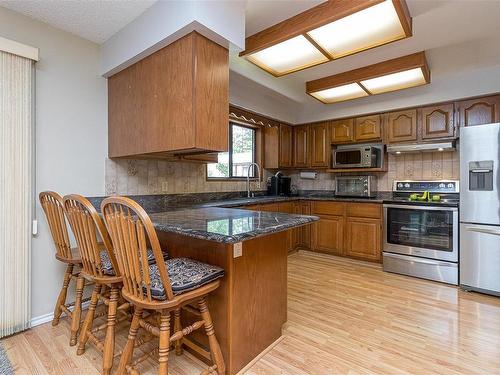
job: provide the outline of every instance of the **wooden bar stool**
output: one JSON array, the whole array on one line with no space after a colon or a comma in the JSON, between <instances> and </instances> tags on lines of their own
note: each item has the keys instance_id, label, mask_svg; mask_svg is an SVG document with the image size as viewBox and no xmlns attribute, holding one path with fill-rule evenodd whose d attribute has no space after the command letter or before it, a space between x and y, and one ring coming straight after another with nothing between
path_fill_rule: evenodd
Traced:
<instances>
[{"instance_id":1,"label":"wooden bar stool","mask_svg":"<svg viewBox=\"0 0 500 375\"><path fill-rule=\"evenodd\" d=\"M216 373L221 375L225 373L225 365L207 305L206 298L209 293L217 289L224 272L221 268L185 258L176 258L164 260L158 238L150 218L140 205L128 198L120 197L109 197L102 202L101 209L112 240L119 268L123 278L122 296L134 305L135 309L126 345L123 351L118 369L118 374L138 374L135 366L149 357L150 353L142 356L131 363L138 329L142 328L160 339L158 351L159 363L158 375L168 375L168 354L172 343L176 348L176 354L182 354L181 343L185 343L192 347L198 347L201 354L206 351L187 338L191 332L203 327L208 338L210 350L209 357L213 363L204 374ZM183 307L194 311L202 319L183 329L180 320L180 311ZM147 246L149 242L157 263L150 265L147 261ZM170 330L170 312L174 312L174 331L172 336ZM153 315L143 318L143 312L149 312ZM153 319L159 314L159 324ZM193 309L192 304L197 304L199 309Z\"/></svg>"},{"instance_id":2,"label":"wooden bar stool","mask_svg":"<svg viewBox=\"0 0 500 375\"><path fill-rule=\"evenodd\" d=\"M81 274L84 278L95 283L89 308L82 327L79 339L77 354L82 355L85 351L86 344L89 339L103 354L103 374L110 374L114 358L115 324L130 318L128 313L130 304L126 302L119 305L121 297L122 278L117 263L108 232L98 213L92 205L85 197L77 195L69 195L64 197L64 205L68 219L79 248L83 267ZM100 300L107 308L107 322L93 329L96 306ZM105 329L105 337L104 342L97 337L97 333ZM102 241L104 248L100 247L99 236ZM120 311L121 317L116 316Z\"/></svg>"},{"instance_id":3,"label":"wooden bar stool","mask_svg":"<svg viewBox=\"0 0 500 375\"><path fill-rule=\"evenodd\" d=\"M58 193L51 191L44 191L39 194L40 203L44 211L50 230L56 251L56 259L67 264L62 286L55 307L52 325L57 326L60 320L62 313L65 312L71 319L70 347L76 345L78 332L80 325L81 310L83 290L85 286L85 279L81 276L80 272L82 265L81 259L77 248L71 248L67 230L67 226L62 198ZM74 302L67 304L67 291L70 281L76 277L76 296ZM74 304L73 312L68 309Z\"/></svg>"}]
</instances>

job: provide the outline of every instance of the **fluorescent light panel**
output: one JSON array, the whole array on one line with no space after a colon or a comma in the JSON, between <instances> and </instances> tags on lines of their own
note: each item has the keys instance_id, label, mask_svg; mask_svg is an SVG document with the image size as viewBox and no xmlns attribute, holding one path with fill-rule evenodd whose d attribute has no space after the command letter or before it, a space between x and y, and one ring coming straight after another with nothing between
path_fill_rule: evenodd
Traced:
<instances>
[{"instance_id":1,"label":"fluorescent light panel","mask_svg":"<svg viewBox=\"0 0 500 375\"><path fill-rule=\"evenodd\" d=\"M325 103L332 103L354 99L362 97L368 96L368 93L364 90L356 83L348 84L311 93L312 96Z\"/></svg>"},{"instance_id":2,"label":"fluorescent light panel","mask_svg":"<svg viewBox=\"0 0 500 375\"><path fill-rule=\"evenodd\" d=\"M301 35L280 43L247 56L248 59L260 67L271 72L276 75L283 75L313 65L328 61L328 59L303 36Z\"/></svg>"},{"instance_id":3,"label":"fluorescent light panel","mask_svg":"<svg viewBox=\"0 0 500 375\"><path fill-rule=\"evenodd\" d=\"M413 69L407 70L382 76L366 80L359 82L372 94L377 94L423 85L427 83L423 73L422 68L415 68Z\"/></svg>"},{"instance_id":4,"label":"fluorescent light panel","mask_svg":"<svg viewBox=\"0 0 500 375\"><path fill-rule=\"evenodd\" d=\"M388 0L335 21L313 30L307 33L311 38L334 58L338 58L406 37L406 35L392 1Z\"/></svg>"}]
</instances>

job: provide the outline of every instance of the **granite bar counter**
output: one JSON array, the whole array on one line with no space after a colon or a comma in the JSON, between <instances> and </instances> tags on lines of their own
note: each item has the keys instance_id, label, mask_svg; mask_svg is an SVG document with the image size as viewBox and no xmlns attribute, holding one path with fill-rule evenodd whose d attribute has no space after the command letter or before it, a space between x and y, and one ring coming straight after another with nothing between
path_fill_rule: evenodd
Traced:
<instances>
[{"instance_id":1,"label":"granite bar counter","mask_svg":"<svg viewBox=\"0 0 500 375\"><path fill-rule=\"evenodd\" d=\"M287 230L314 222L319 217L300 215L292 215L283 213L265 212L213 207L195 208L156 213L149 215L157 231L179 234L199 239L229 244L240 242L278 232Z\"/></svg>"}]
</instances>

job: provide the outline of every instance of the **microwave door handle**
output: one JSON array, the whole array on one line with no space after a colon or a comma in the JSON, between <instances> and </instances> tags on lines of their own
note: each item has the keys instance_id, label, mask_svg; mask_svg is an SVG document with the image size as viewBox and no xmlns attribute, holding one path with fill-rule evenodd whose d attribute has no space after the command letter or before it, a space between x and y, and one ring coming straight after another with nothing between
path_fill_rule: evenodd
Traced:
<instances>
[{"instance_id":1,"label":"microwave door handle","mask_svg":"<svg viewBox=\"0 0 500 375\"><path fill-rule=\"evenodd\" d=\"M495 235L500 236L500 230L496 230L483 228L471 226L467 226L465 227L467 231L480 233L487 234Z\"/></svg>"}]
</instances>

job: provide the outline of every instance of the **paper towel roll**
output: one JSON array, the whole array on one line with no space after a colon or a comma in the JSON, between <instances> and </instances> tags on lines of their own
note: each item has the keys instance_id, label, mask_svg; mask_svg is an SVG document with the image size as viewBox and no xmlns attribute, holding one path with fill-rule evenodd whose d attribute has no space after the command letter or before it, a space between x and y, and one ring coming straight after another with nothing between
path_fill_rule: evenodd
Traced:
<instances>
[{"instance_id":1,"label":"paper towel roll","mask_svg":"<svg viewBox=\"0 0 500 375\"><path fill-rule=\"evenodd\" d=\"M303 179L316 179L317 177L317 173L315 172L300 172L300 178Z\"/></svg>"}]
</instances>

